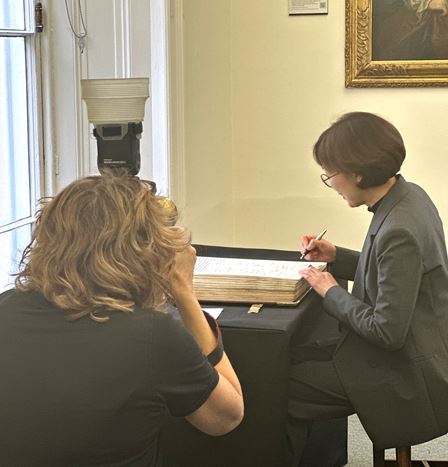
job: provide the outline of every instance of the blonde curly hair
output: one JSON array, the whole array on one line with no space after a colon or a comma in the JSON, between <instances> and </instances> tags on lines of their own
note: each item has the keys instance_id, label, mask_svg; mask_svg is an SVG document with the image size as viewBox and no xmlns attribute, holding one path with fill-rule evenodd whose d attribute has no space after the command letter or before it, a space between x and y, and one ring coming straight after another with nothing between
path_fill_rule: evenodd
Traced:
<instances>
[{"instance_id":1,"label":"blonde curly hair","mask_svg":"<svg viewBox=\"0 0 448 467\"><path fill-rule=\"evenodd\" d=\"M52 199L42 201L31 241L23 253L20 270L15 281L16 288L23 291L36 290L61 309L70 311L69 318L74 319L87 315L97 321L106 321L108 317L102 310L132 311L135 307L156 308L171 298L169 275L172 269L176 252L182 250L188 242L182 230L172 228L172 213L161 205L155 193L154 184L123 173L106 172L99 176L89 176L73 182Z\"/></svg>"}]
</instances>

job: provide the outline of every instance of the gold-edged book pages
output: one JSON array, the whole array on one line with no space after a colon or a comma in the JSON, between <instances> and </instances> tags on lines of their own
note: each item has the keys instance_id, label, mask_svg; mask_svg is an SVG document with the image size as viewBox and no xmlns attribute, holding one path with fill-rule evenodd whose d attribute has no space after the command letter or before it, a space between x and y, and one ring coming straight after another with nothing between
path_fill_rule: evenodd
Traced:
<instances>
[{"instance_id":1,"label":"gold-edged book pages","mask_svg":"<svg viewBox=\"0 0 448 467\"><path fill-rule=\"evenodd\" d=\"M198 299L202 301L243 303L254 303L292 305L299 303L310 289L309 284L300 275L300 270L312 265L320 270L326 270L326 263L322 262L289 261L210 257L199 256L196 262L193 281L194 289Z\"/></svg>"}]
</instances>

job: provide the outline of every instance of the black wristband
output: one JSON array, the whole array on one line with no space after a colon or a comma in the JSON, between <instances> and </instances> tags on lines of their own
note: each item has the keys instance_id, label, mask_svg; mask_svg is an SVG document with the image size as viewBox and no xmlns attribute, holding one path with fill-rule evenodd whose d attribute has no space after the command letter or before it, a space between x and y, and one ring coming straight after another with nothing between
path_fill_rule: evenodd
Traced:
<instances>
[{"instance_id":1,"label":"black wristband","mask_svg":"<svg viewBox=\"0 0 448 467\"><path fill-rule=\"evenodd\" d=\"M218 323L213 317L203 310L204 315L209 325L218 341L217 346L206 357L209 363L214 366L218 364L221 360L223 356L224 350L222 340L222 336L220 328Z\"/></svg>"}]
</instances>

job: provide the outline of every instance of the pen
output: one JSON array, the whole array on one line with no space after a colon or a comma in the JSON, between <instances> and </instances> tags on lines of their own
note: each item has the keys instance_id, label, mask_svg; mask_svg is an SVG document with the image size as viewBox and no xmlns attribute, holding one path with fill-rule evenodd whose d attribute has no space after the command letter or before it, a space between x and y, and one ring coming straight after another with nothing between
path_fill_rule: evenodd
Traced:
<instances>
[{"instance_id":1,"label":"pen","mask_svg":"<svg viewBox=\"0 0 448 467\"><path fill-rule=\"evenodd\" d=\"M323 231L316 236L314 240L321 240L327 231L327 229L324 229ZM311 250L305 249L305 251L300 255L299 259L300 261L304 259L306 256Z\"/></svg>"}]
</instances>

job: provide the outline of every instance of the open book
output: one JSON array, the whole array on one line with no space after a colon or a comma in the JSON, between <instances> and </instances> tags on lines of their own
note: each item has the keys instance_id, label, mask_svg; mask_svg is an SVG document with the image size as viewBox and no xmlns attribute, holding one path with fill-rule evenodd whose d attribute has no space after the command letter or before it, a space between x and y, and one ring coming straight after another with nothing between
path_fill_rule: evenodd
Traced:
<instances>
[{"instance_id":1,"label":"open book","mask_svg":"<svg viewBox=\"0 0 448 467\"><path fill-rule=\"evenodd\" d=\"M209 257L200 257L196 260L193 282L195 293L200 301L255 303L297 304L310 289L309 285L300 275L300 270L312 265L321 270L326 269L326 263L320 262L288 261Z\"/></svg>"}]
</instances>

